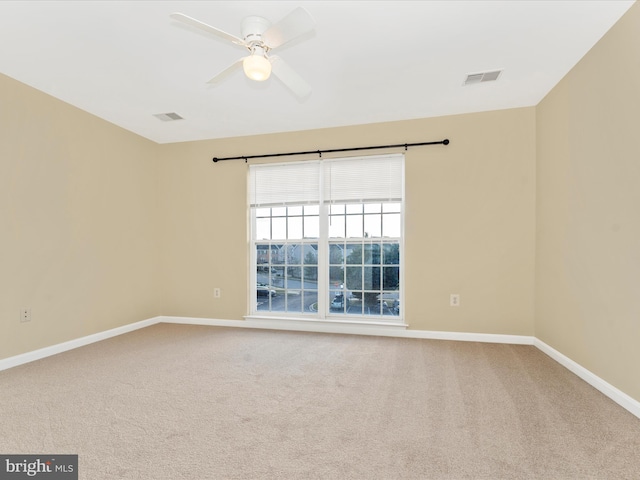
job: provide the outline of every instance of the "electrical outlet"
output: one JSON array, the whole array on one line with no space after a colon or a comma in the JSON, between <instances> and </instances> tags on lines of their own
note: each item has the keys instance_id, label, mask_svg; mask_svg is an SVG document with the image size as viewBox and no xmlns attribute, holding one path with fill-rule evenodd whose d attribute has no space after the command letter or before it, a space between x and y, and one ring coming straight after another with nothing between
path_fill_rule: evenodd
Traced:
<instances>
[{"instance_id":1,"label":"electrical outlet","mask_svg":"<svg viewBox=\"0 0 640 480\"><path fill-rule=\"evenodd\" d=\"M450 306L455 307L461 306L460 305L460 295L458 294L450 294Z\"/></svg>"},{"instance_id":2,"label":"electrical outlet","mask_svg":"<svg viewBox=\"0 0 640 480\"><path fill-rule=\"evenodd\" d=\"M221 289L219 288L214 288L214 298L220 298L221 296Z\"/></svg>"},{"instance_id":3,"label":"electrical outlet","mask_svg":"<svg viewBox=\"0 0 640 480\"><path fill-rule=\"evenodd\" d=\"M31 309L25 307L20 310L20 322L27 322L31 321Z\"/></svg>"}]
</instances>

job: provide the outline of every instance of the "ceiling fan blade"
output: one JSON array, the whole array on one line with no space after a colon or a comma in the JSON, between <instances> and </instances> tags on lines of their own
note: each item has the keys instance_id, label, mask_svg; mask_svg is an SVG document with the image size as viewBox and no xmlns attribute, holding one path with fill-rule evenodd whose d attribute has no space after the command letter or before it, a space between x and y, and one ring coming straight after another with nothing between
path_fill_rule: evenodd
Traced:
<instances>
[{"instance_id":1,"label":"ceiling fan blade","mask_svg":"<svg viewBox=\"0 0 640 480\"><path fill-rule=\"evenodd\" d=\"M304 34L313 30L315 26L315 21L307 11L303 7L298 7L289 14L266 30L262 36L263 41L272 49L280 46Z\"/></svg>"},{"instance_id":2,"label":"ceiling fan blade","mask_svg":"<svg viewBox=\"0 0 640 480\"><path fill-rule=\"evenodd\" d=\"M246 46L243 40L235 36L190 17L185 15L181 13L172 13L170 16L171 18L180 22L187 25L192 26L221 38L232 42L236 44L242 46Z\"/></svg>"},{"instance_id":3,"label":"ceiling fan blade","mask_svg":"<svg viewBox=\"0 0 640 480\"><path fill-rule=\"evenodd\" d=\"M304 99L311 94L311 86L290 67L278 56L273 56L269 58L272 65L272 73L290 90L300 99Z\"/></svg>"},{"instance_id":4,"label":"ceiling fan blade","mask_svg":"<svg viewBox=\"0 0 640 480\"><path fill-rule=\"evenodd\" d=\"M220 83L240 68L245 57L239 59L232 64L224 70L220 72L207 82L208 84L212 84L214 85Z\"/></svg>"}]
</instances>

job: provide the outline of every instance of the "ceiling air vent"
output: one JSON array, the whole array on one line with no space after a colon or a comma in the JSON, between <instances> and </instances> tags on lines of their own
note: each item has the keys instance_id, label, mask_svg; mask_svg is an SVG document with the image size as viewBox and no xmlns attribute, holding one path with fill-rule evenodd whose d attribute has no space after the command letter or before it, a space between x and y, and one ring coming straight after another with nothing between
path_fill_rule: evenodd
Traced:
<instances>
[{"instance_id":1,"label":"ceiling air vent","mask_svg":"<svg viewBox=\"0 0 640 480\"><path fill-rule=\"evenodd\" d=\"M162 121L166 121L164 122L179 120L183 119L184 118L174 112L170 112L168 113L155 114L152 116L154 116Z\"/></svg>"},{"instance_id":2,"label":"ceiling air vent","mask_svg":"<svg viewBox=\"0 0 640 480\"><path fill-rule=\"evenodd\" d=\"M495 71L484 72L480 73L468 74L465 80L463 85L467 85L493 81L497 80L503 70L497 70Z\"/></svg>"}]
</instances>

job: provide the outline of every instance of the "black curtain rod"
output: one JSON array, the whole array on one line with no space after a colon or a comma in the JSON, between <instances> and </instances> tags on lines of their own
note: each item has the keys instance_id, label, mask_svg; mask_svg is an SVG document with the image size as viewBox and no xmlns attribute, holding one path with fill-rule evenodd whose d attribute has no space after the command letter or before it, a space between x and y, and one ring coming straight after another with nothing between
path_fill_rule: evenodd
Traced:
<instances>
[{"instance_id":1,"label":"black curtain rod","mask_svg":"<svg viewBox=\"0 0 640 480\"><path fill-rule=\"evenodd\" d=\"M258 155L246 156L226 157L222 158L214 157L213 162L232 160L245 160L245 164L250 159L276 157L301 155L318 154L321 158L323 153L347 152L352 151L370 150L391 148L404 147L406 151L409 147L431 145L436 145L440 144L445 145L449 145L449 139L445 139L441 141L414 143L410 143L390 145L360 147L337 149L307 151Z\"/></svg>"}]
</instances>

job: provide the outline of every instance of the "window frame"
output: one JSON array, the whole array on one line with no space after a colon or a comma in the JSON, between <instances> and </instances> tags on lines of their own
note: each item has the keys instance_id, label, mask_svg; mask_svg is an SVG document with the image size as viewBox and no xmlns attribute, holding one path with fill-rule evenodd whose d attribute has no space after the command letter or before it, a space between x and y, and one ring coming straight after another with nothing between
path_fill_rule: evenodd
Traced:
<instances>
[{"instance_id":1,"label":"window frame","mask_svg":"<svg viewBox=\"0 0 640 480\"><path fill-rule=\"evenodd\" d=\"M319 184L320 196L318 203L312 202L306 205L317 205L319 209L319 238L283 239L257 239L255 230L256 224L256 213L259 208L276 208L280 206L296 206L305 204L299 203L265 206L253 206L248 194L248 239L249 253L248 318L284 320L308 320L322 322L369 324L383 326L404 326L404 293L406 289L404 270L405 206L405 154L390 154L358 157L358 161L366 162L367 159L392 157L401 160L401 199L376 199L362 200L357 204L400 203L400 237L383 237L381 232L379 237L372 238L360 237L356 238L346 237L337 238L329 236L330 203L323 197L325 172L325 162L354 161L353 157L297 162L260 164L260 167L299 164L317 163L320 170L320 180ZM329 277L330 263L329 249L331 244L336 242L364 244L370 242L381 244L397 243L399 252L398 299L400 307L398 314L351 314L331 311L330 305L332 300L331 295L334 290L331 286ZM257 287L257 270L259 266L257 256L257 246L264 243L273 244L317 244L317 312L306 311L302 302L302 311L291 312L258 310ZM383 278L378 289L383 294ZM247 175L250 179L250 166ZM381 260L381 273L384 265Z\"/></svg>"}]
</instances>

